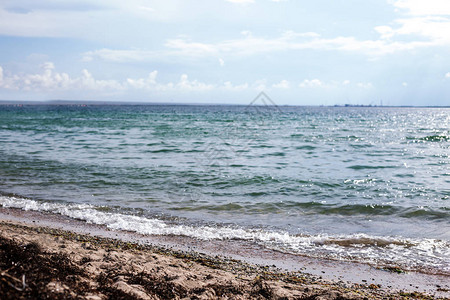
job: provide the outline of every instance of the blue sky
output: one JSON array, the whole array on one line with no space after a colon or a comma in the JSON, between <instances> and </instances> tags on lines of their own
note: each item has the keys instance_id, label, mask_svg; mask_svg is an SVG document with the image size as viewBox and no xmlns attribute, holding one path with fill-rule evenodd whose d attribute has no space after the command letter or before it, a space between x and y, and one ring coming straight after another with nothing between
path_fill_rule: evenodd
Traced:
<instances>
[{"instance_id":1,"label":"blue sky","mask_svg":"<svg viewBox=\"0 0 450 300\"><path fill-rule=\"evenodd\" d=\"M249 103L260 91L264 91L278 104L308 105L359 104L416 105L450 105L450 1L446 0L296 0L167 0L163 1L141 0L76 1L72 0L3 0L0 4L0 100L45 100L49 99L216 103Z\"/></svg>"}]
</instances>

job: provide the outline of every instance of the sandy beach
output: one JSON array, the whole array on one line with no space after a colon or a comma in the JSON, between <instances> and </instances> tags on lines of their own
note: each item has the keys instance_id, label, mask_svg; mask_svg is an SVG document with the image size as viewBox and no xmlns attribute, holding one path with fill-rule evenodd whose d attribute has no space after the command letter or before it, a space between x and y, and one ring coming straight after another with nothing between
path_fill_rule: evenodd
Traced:
<instances>
[{"instance_id":1,"label":"sandy beach","mask_svg":"<svg viewBox=\"0 0 450 300\"><path fill-rule=\"evenodd\" d=\"M113 300L118 299L320 299L450 300L450 54L450 0L318 1L268 0L165 1L37 0L2 0L0 10L0 300L41 299Z\"/></svg>"},{"instance_id":2,"label":"sandy beach","mask_svg":"<svg viewBox=\"0 0 450 300\"><path fill-rule=\"evenodd\" d=\"M437 289L434 294L418 292L390 290L376 282L354 283L339 281L331 282L309 274L297 272L286 272L272 266L252 264L238 260L221 256L213 256L191 251L181 251L165 247L142 244L55 228L11 220L2 217L0 225L0 291L2 299L132 299L436 299L449 299L444 295L449 291L442 287ZM21 212L11 210L13 215Z\"/></svg>"}]
</instances>

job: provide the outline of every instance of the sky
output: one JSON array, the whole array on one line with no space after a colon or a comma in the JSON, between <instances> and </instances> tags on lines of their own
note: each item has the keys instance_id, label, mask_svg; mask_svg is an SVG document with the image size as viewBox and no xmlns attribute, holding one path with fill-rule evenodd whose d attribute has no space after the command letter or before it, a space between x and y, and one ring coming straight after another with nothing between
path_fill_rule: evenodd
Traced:
<instances>
[{"instance_id":1,"label":"sky","mask_svg":"<svg viewBox=\"0 0 450 300\"><path fill-rule=\"evenodd\" d=\"M0 100L84 100L150 102L248 104L263 90L277 105L333 105L337 104L394 105L450 105L450 0L163 0L156 1L150 0L1 0L0 5Z\"/></svg>"}]
</instances>

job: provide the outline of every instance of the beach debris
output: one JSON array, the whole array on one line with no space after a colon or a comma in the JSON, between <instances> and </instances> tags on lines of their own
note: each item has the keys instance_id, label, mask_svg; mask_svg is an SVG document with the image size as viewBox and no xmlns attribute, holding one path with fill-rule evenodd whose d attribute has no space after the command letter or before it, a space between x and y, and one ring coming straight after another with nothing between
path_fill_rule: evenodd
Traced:
<instances>
[{"instance_id":1,"label":"beach debris","mask_svg":"<svg viewBox=\"0 0 450 300\"><path fill-rule=\"evenodd\" d=\"M407 272L399 267L395 266L387 266L381 269L394 273L401 274L405 273Z\"/></svg>"}]
</instances>

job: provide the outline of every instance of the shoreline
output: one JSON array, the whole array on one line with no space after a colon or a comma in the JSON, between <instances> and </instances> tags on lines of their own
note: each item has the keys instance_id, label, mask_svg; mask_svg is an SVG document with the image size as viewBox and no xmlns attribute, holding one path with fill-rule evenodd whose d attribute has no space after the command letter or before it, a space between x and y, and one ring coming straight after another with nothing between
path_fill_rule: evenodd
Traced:
<instances>
[{"instance_id":1,"label":"shoreline","mask_svg":"<svg viewBox=\"0 0 450 300\"><path fill-rule=\"evenodd\" d=\"M450 297L450 287L445 284L449 277L414 273L399 274L352 263L311 259L299 257L296 263L289 257L280 253L271 257L267 253L251 259L251 255L256 253L258 249L241 249L248 256L218 251L231 243L216 244L211 243L196 244L192 241L185 243L186 239L178 237L149 237L144 241L142 236L130 233L109 230L101 226L93 225L55 215L1 208L0 213L0 235L21 245L36 242L44 253L61 253L67 256L68 260L90 276L90 289L80 290L86 299L109 299L97 281L101 274L108 275L108 289L129 294L134 299L164 298L143 283L148 276L167 285L180 292L175 298L185 296L209 299L221 297L248 298L264 295L270 298L286 297L290 299L320 296L324 299L385 299L391 297L395 298L428 299ZM344 269L353 274L354 280L348 280L345 274L339 271ZM110 257L112 252L114 259L108 263L104 257ZM142 278L138 280L134 277L143 272ZM312 272L312 265L316 265L317 273ZM283 267L288 265L293 265L290 270ZM202 276L213 279L198 279ZM176 275L179 279L170 279ZM156 261L153 256L159 257Z\"/></svg>"},{"instance_id":2,"label":"shoreline","mask_svg":"<svg viewBox=\"0 0 450 300\"><path fill-rule=\"evenodd\" d=\"M160 244L184 250L200 251L214 255L232 256L236 258L258 264L272 264L273 260L278 267L289 270L308 269L309 273L322 276L316 269L316 265L326 269L326 274L333 274L335 278L327 277L332 280L338 278L352 281L371 278L355 278L354 272L347 271L358 266L358 272L384 279L385 274L376 271L376 269L398 270L416 274L437 275L450 277L448 245L448 240L435 240L407 238L392 236L373 236L355 233L347 236L296 235L281 231L256 231L224 226L220 227L167 221L162 219L131 214L104 212L101 207L92 209L81 205L66 205L51 203L41 203L25 198L16 199L13 195L12 198L6 197L6 202L2 203L8 218L13 216L13 220L28 222L30 218L37 219L40 224L76 231L81 233L94 231L97 235L109 237L114 232L114 237L129 241L136 241L141 243ZM410 278L414 285L423 290L434 284L425 278ZM400 289L409 289L405 282L394 287ZM398 282L397 278L388 281Z\"/></svg>"}]
</instances>

